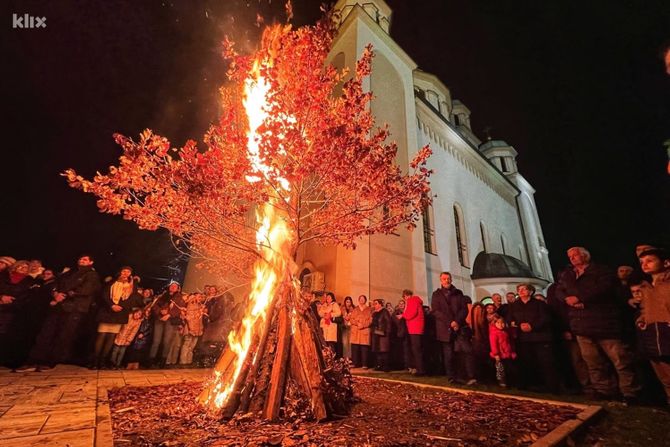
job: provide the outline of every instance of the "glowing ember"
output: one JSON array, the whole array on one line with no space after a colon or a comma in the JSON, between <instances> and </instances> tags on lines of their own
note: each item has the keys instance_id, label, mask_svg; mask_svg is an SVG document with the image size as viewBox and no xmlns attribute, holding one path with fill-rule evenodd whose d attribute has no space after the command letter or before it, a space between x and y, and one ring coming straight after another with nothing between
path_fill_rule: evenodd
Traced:
<instances>
[{"instance_id":1,"label":"glowing ember","mask_svg":"<svg viewBox=\"0 0 670 447\"><path fill-rule=\"evenodd\" d=\"M228 383L218 383L212 394L215 406L220 409L225 405L232 392L235 382L240 374L249 352L253 337L268 317L268 310L282 279L290 257L291 233L285 220L277 215L275 205L276 197L271 197L269 201L257 210L256 219L260 226L256 234L257 247L262 258L254 263L254 272L249 299L250 310L242 321L239 331L232 331L228 338L230 350L235 353L234 372ZM260 157L258 129L267 116L267 96L270 86L260 74L259 63L255 62L251 76L245 81L245 98L243 102L249 122L248 141L248 156L255 171L266 178L273 168L264 164ZM289 181L277 176L277 180L287 192L290 188ZM248 182L257 182L263 179L258 176L246 176ZM216 371L215 375L218 380L220 372ZM258 360L254 357L253 364Z\"/></svg>"}]
</instances>

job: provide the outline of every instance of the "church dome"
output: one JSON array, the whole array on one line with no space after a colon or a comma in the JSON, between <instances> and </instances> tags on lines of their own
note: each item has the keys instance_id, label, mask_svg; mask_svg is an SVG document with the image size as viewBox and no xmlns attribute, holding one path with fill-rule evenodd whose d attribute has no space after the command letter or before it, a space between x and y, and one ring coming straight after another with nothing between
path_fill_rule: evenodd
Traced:
<instances>
[{"instance_id":1,"label":"church dome","mask_svg":"<svg viewBox=\"0 0 670 447\"><path fill-rule=\"evenodd\" d=\"M474 279L497 278L535 278L535 276L529 267L522 261L511 256L497 253L492 253L480 252L476 257L473 264L471 278Z\"/></svg>"}]
</instances>

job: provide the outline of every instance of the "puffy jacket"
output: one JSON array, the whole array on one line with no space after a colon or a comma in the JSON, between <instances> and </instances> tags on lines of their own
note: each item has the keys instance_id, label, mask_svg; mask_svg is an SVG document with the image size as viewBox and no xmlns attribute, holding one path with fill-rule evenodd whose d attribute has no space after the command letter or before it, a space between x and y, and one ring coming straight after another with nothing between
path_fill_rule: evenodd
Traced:
<instances>
[{"instance_id":1,"label":"puffy jacket","mask_svg":"<svg viewBox=\"0 0 670 447\"><path fill-rule=\"evenodd\" d=\"M422 299L418 296L414 295L406 299L406 306L401 317L405 320L408 334L413 335L423 335L424 331L425 323Z\"/></svg>"},{"instance_id":2,"label":"puffy jacket","mask_svg":"<svg viewBox=\"0 0 670 447\"><path fill-rule=\"evenodd\" d=\"M494 359L497 355L502 359L515 359L517 356L512 343L512 338L509 331L506 329L500 329L493 324L491 324L489 328L490 357Z\"/></svg>"},{"instance_id":3,"label":"puffy jacket","mask_svg":"<svg viewBox=\"0 0 670 447\"><path fill-rule=\"evenodd\" d=\"M618 281L614 272L607 267L595 264L590 264L578 279L573 269L569 267L560 274L556 288L556 298L563 300L568 296L577 296L584 307L582 309L570 306L568 310L568 317L571 331L576 335L600 339L621 339L623 330L622 323L621 307L617 294Z\"/></svg>"}]
</instances>

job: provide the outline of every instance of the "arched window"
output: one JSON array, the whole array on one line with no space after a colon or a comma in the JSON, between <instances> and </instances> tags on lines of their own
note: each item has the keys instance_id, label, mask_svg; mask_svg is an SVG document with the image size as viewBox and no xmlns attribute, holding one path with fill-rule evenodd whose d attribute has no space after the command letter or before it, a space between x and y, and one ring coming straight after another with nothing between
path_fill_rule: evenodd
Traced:
<instances>
[{"instance_id":1,"label":"arched window","mask_svg":"<svg viewBox=\"0 0 670 447\"><path fill-rule=\"evenodd\" d=\"M500 239L502 251L503 254L506 254L506 239L504 234L500 234Z\"/></svg>"},{"instance_id":2,"label":"arched window","mask_svg":"<svg viewBox=\"0 0 670 447\"><path fill-rule=\"evenodd\" d=\"M432 254L436 254L436 244L435 237L434 220L433 209L432 204L423 209L423 224L424 246L425 252Z\"/></svg>"},{"instance_id":3,"label":"arched window","mask_svg":"<svg viewBox=\"0 0 670 447\"><path fill-rule=\"evenodd\" d=\"M462 266L468 267L469 263L465 223L462 210L458 204L454 204L453 208L456 239L458 256L459 261Z\"/></svg>"},{"instance_id":4,"label":"arched window","mask_svg":"<svg viewBox=\"0 0 670 447\"><path fill-rule=\"evenodd\" d=\"M426 97L429 102L433 107L439 111L440 111L439 97L437 93L432 90L427 90L426 93Z\"/></svg>"},{"instance_id":5,"label":"arched window","mask_svg":"<svg viewBox=\"0 0 670 447\"><path fill-rule=\"evenodd\" d=\"M487 231L483 222L480 222L480 231L482 243L482 251L486 253L488 253Z\"/></svg>"}]
</instances>

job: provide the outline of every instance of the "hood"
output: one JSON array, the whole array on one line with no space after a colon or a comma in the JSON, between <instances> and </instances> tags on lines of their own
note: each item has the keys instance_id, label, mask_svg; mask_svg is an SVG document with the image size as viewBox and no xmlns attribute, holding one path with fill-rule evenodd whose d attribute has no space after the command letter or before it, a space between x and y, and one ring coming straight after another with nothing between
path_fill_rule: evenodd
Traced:
<instances>
[{"instance_id":1,"label":"hood","mask_svg":"<svg viewBox=\"0 0 670 447\"><path fill-rule=\"evenodd\" d=\"M410 299L414 299L419 301L419 305L423 306L423 302L421 298L422 297L416 296L418 295L414 295L410 297Z\"/></svg>"}]
</instances>

